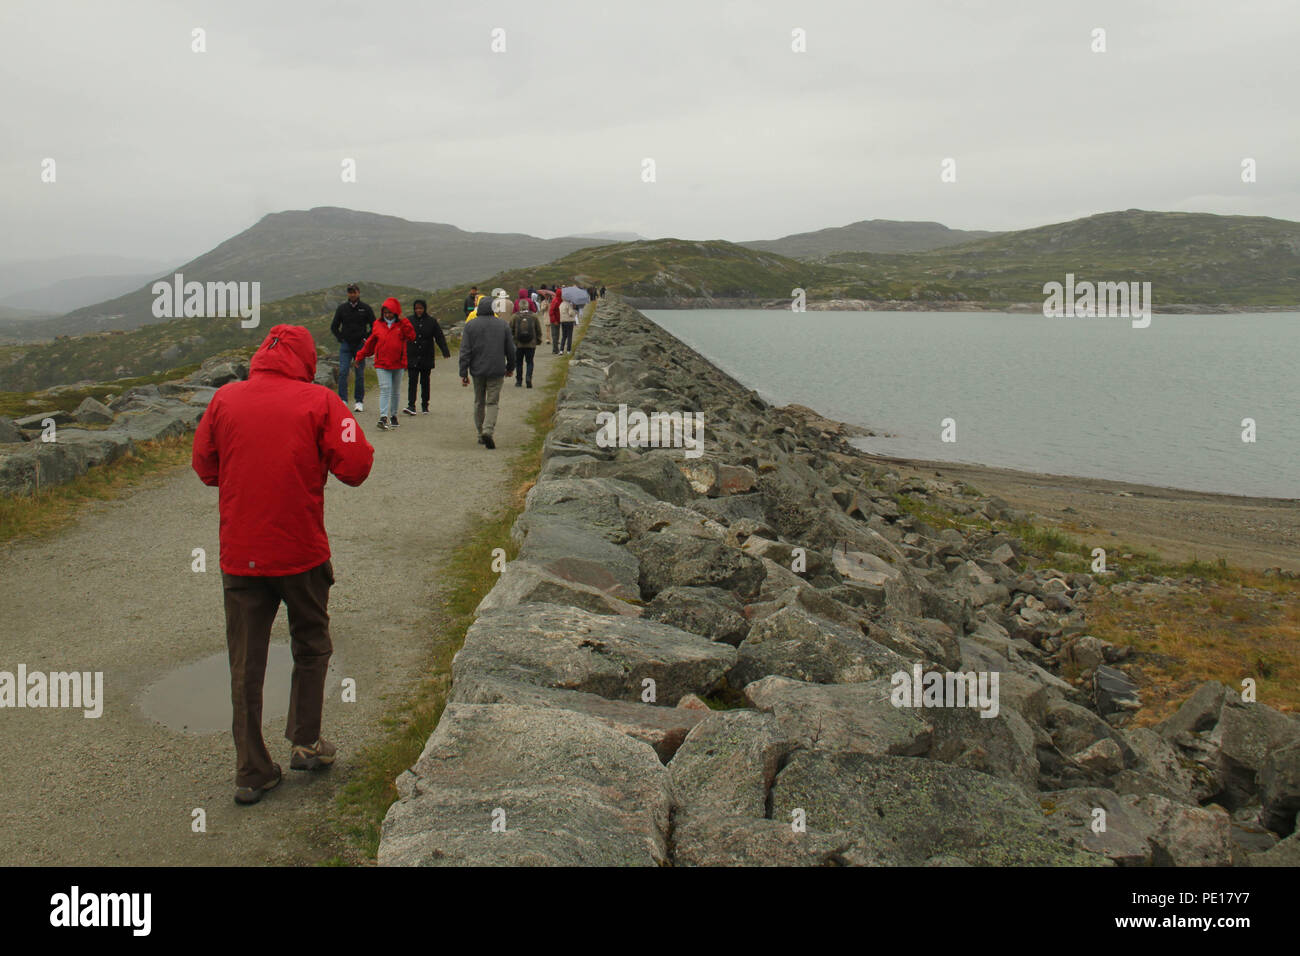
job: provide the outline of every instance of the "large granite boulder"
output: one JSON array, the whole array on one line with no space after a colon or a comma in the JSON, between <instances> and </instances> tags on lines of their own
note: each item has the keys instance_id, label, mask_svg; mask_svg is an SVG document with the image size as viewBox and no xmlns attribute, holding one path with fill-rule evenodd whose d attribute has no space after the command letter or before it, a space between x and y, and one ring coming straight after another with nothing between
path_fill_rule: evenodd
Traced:
<instances>
[{"instance_id":1,"label":"large granite boulder","mask_svg":"<svg viewBox=\"0 0 1300 956\"><path fill-rule=\"evenodd\" d=\"M817 617L798 605L792 605L766 617L754 624L739 647L736 665L728 679L732 686L743 686L772 674L814 683L851 683L868 681L910 669L910 663L899 655L872 641L858 629Z\"/></svg>"},{"instance_id":2,"label":"large granite boulder","mask_svg":"<svg viewBox=\"0 0 1300 956\"><path fill-rule=\"evenodd\" d=\"M668 862L667 836L671 803L668 772L651 748L595 719L576 712L502 703L482 705L450 703L416 764L397 781L400 797L387 811L377 861L384 866L575 866L663 865Z\"/></svg>"},{"instance_id":3,"label":"large granite boulder","mask_svg":"<svg viewBox=\"0 0 1300 956\"><path fill-rule=\"evenodd\" d=\"M922 865L939 857L972 865L1005 866L1095 865L1101 861L1091 854L1071 846L1048 826L1038 805L1019 787L988 775L930 760L919 758L801 751L794 754L778 775L772 789L773 819L790 820L793 811L802 810L811 829L850 832L883 855L894 855L902 865Z\"/></svg>"},{"instance_id":4,"label":"large granite boulder","mask_svg":"<svg viewBox=\"0 0 1300 956\"><path fill-rule=\"evenodd\" d=\"M636 618L605 616L578 608L539 604L524 613L513 607L481 613L468 632L463 646L453 660L453 681L490 677L540 686L587 692L617 700L674 704L685 694L706 694L712 691L731 667L736 653L733 648L668 626ZM653 681L654 701L646 701L647 680Z\"/></svg>"}]
</instances>

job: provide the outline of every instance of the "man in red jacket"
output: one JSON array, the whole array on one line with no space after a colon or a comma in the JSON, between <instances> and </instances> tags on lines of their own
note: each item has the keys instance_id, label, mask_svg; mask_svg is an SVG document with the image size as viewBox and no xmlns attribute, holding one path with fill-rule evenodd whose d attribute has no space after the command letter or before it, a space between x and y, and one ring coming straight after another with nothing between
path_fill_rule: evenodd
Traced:
<instances>
[{"instance_id":1,"label":"man in red jacket","mask_svg":"<svg viewBox=\"0 0 1300 956\"><path fill-rule=\"evenodd\" d=\"M324 487L329 473L351 487L360 485L370 473L375 452L345 404L332 389L313 383L317 352L310 333L300 326L276 325L251 359L249 380L230 383L217 390L201 419L193 442L192 467L205 484L219 487L220 545L237 764L236 802L250 805L281 782L281 767L272 761L261 733L263 688L271 629L281 601L286 605L294 660L286 734L292 745L290 768L309 770L332 764L337 748L320 737L326 671L332 651L326 602L334 579L323 515Z\"/></svg>"}]
</instances>

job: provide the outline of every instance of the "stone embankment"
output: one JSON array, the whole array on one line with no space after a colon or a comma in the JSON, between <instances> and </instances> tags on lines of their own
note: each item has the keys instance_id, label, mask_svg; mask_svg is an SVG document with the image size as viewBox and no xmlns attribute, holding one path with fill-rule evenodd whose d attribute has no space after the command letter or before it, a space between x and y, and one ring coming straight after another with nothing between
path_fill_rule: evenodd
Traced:
<instances>
[{"instance_id":1,"label":"stone embankment","mask_svg":"<svg viewBox=\"0 0 1300 956\"><path fill-rule=\"evenodd\" d=\"M933 528L901 502L1002 519L1005 506L945 482L898 480L798 410L774 409L626 304L602 302L568 370L538 479L512 532L521 549L483 600L454 664L450 702L417 763L397 780L400 795L384 822L378 862L390 865L1112 865L1295 864L1300 861L1300 722L1218 684L1204 684L1168 722L1146 729L1133 725L1142 705L1125 671L1128 650L1087 635L1086 605L1102 582L1036 564L1008 533ZM621 414L630 422L634 411L702 415L704 448L610 447L602 423ZM933 698L931 674L947 682Z\"/></svg>"}]
</instances>

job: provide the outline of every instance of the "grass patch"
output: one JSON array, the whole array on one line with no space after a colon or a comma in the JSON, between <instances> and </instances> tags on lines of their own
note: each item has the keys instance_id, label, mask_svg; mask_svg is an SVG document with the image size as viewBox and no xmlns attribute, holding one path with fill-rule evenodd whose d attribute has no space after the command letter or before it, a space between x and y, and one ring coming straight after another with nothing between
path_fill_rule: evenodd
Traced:
<instances>
[{"instance_id":1,"label":"grass patch","mask_svg":"<svg viewBox=\"0 0 1300 956\"><path fill-rule=\"evenodd\" d=\"M200 364L190 364L153 374L102 382L75 388L59 388L56 392L14 391L0 392L0 416L18 418L41 412L58 411L73 412L85 398L90 397L102 402L109 396L120 394L130 388L143 385L157 384L182 378L199 369Z\"/></svg>"},{"instance_id":2,"label":"grass patch","mask_svg":"<svg viewBox=\"0 0 1300 956\"><path fill-rule=\"evenodd\" d=\"M0 542L36 537L55 531L73 522L89 503L120 497L143 479L164 474L190 462L193 433L156 442L137 443L133 452L110 464L94 468L70 482L45 488L35 494L0 498Z\"/></svg>"},{"instance_id":3,"label":"grass patch","mask_svg":"<svg viewBox=\"0 0 1300 956\"><path fill-rule=\"evenodd\" d=\"M1202 680L1217 680L1239 691L1243 677L1256 680L1258 701L1280 710L1300 713L1300 581L1265 578L1257 572L1233 570L1233 579L1201 579L1195 591L1167 595L1124 595L1105 589L1088 606L1089 630L1097 637L1135 648L1135 667L1130 669L1141 687L1144 705L1137 717L1140 724L1154 723L1171 715Z\"/></svg>"},{"instance_id":4,"label":"grass patch","mask_svg":"<svg viewBox=\"0 0 1300 956\"><path fill-rule=\"evenodd\" d=\"M509 560L518 552L509 535L511 525L524 508L526 496L540 470L543 445L555 413L556 396L566 380L570 356L565 355L552 365L547 380L541 387L541 400L524 419L533 431L530 439L507 463L507 480L512 492L502 512L473 524L467 543L456 551L438 574L447 584L446 597L434 621L434 651L426 666L426 674L404 700L391 708L381 720L382 738L358 754L358 771L338 794L333 822L347 843L341 855L329 858L327 865L372 862L378 851L383 817L397 797L395 779L415 762L443 713L451 685L451 660L462 645L478 604L496 582L498 573L491 571L493 549L504 547ZM575 332L575 349L582 340L592 309L588 309Z\"/></svg>"}]
</instances>

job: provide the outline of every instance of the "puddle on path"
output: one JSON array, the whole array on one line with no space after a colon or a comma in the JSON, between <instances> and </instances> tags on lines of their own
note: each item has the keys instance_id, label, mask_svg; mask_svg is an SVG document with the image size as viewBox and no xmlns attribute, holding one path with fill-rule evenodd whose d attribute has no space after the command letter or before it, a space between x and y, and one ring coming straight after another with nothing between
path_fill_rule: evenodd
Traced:
<instances>
[{"instance_id":1,"label":"puddle on path","mask_svg":"<svg viewBox=\"0 0 1300 956\"><path fill-rule=\"evenodd\" d=\"M150 686L141 696L139 706L146 716L174 730L195 734L230 732L232 720L229 665L225 650L178 668ZM282 720L287 714L292 670L292 659L288 642L275 642L270 645L263 697L263 723ZM326 696L336 690L341 683L336 671L337 651L331 660L326 681Z\"/></svg>"}]
</instances>

